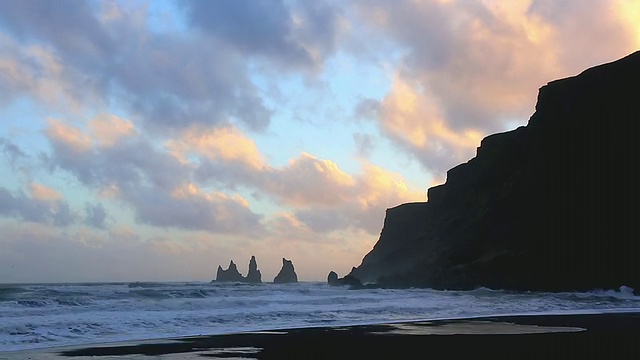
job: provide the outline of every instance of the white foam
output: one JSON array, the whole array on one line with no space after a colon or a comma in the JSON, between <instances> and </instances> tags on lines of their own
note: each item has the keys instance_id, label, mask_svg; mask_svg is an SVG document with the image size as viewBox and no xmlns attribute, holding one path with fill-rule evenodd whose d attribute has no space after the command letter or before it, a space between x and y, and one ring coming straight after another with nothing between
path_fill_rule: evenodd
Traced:
<instances>
[{"instance_id":1,"label":"white foam","mask_svg":"<svg viewBox=\"0 0 640 360\"><path fill-rule=\"evenodd\" d=\"M640 311L640 297L635 296L632 289L623 286L619 291L595 291L580 293L519 293L480 289L472 291L437 291L430 289L379 289L349 290L343 287L330 287L321 283L302 283L291 285L262 284L258 285L190 283L141 283L137 284L45 285L21 286L29 291L15 292L5 291L0 303L0 349L4 351L90 343L253 331L266 331L299 327L338 326L414 320L432 320L504 315L569 314Z\"/></svg>"}]
</instances>

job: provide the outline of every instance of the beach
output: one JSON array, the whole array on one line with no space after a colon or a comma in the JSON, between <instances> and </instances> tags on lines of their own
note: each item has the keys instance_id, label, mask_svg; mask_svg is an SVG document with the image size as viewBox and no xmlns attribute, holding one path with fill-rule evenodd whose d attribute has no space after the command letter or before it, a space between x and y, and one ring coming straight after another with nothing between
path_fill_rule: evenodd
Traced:
<instances>
[{"instance_id":1,"label":"beach","mask_svg":"<svg viewBox=\"0 0 640 360\"><path fill-rule=\"evenodd\" d=\"M34 359L144 359L157 358L166 359L379 359L428 358L434 356L450 358L466 356L482 359L489 358L548 358L566 359L587 357L622 358L637 358L636 349L640 336L640 312L626 313L482 317L459 319L390 323L371 325L317 327L234 333L230 334L125 342L10 352L0 352L0 360Z\"/></svg>"}]
</instances>

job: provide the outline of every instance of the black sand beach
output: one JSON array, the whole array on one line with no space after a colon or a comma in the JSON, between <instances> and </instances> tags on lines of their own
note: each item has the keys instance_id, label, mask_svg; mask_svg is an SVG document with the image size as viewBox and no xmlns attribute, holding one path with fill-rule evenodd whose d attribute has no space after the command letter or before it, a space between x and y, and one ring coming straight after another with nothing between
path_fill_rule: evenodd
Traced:
<instances>
[{"instance_id":1,"label":"black sand beach","mask_svg":"<svg viewBox=\"0 0 640 360\"><path fill-rule=\"evenodd\" d=\"M123 359L156 358L167 359L391 359L414 358L454 358L469 356L479 359L513 358L567 359L589 357L601 357L609 359L628 358L638 358L638 345L640 341L640 313L611 313L607 314L489 317L465 319L412 322L357 326L307 328L193 337L51 349L36 351L0 352L0 360L33 359Z\"/></svg>"}]
</instances>

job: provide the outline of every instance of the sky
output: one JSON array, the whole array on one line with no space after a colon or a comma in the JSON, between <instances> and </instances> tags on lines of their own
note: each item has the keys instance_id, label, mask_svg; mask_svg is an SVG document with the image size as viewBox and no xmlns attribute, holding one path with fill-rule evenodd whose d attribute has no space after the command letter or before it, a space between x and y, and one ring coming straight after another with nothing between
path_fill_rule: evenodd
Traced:
<instances>
[{"instance_id":1,"label":"sky","mask_svg":"<svg viewBox=\"0 0 640 360\"><path fill-rule=\"evenodd\" d=\"M618 59L640 49L640 3L634 0L516 1L432 0L300 1L274 0L95 1L1 0L0 11L0 282L207 281L214 278L218 264L226 268L232 259L245 276L251 255L255 255L264 281L272 281L286 258L292 260L300 281L325 280L330 270L344 276L373 248L382 230L386 209L408 202L426 201L426 189L446 181L446 170L473 157L483 136L524 126L534 111L538 88L555 79L576 75L586 68Z\"/></svg>"}]
</instances>

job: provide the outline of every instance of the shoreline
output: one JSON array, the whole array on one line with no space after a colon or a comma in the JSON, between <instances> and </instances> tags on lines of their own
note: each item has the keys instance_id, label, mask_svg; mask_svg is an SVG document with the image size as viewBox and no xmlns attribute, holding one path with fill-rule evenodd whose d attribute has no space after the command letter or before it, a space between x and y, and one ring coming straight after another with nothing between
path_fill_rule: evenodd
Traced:
<instances>
[{"instance_id":1,"label":"shoreline","mask_svg":"<svg viewBox=\"0 0 640 360\"><path fill-rule=\"evenodd\" d=\"M83 345L41 349L0 352L0 360L37 359L48 360L102 358L136 359L162 355L163 359L243 358L266 359L301 358L336 359L406 357L426 354L436 351L447 356L470 355L485 357L518 357L522 355L549 358L561 358L595 354L617 358L624 357L624 351L634 350L640 340L640 312L608 312L585 314L482 316L465 318L390 322L378 324L339 326L324 326L184 337Z\"/></svg>"}]
</instances>

